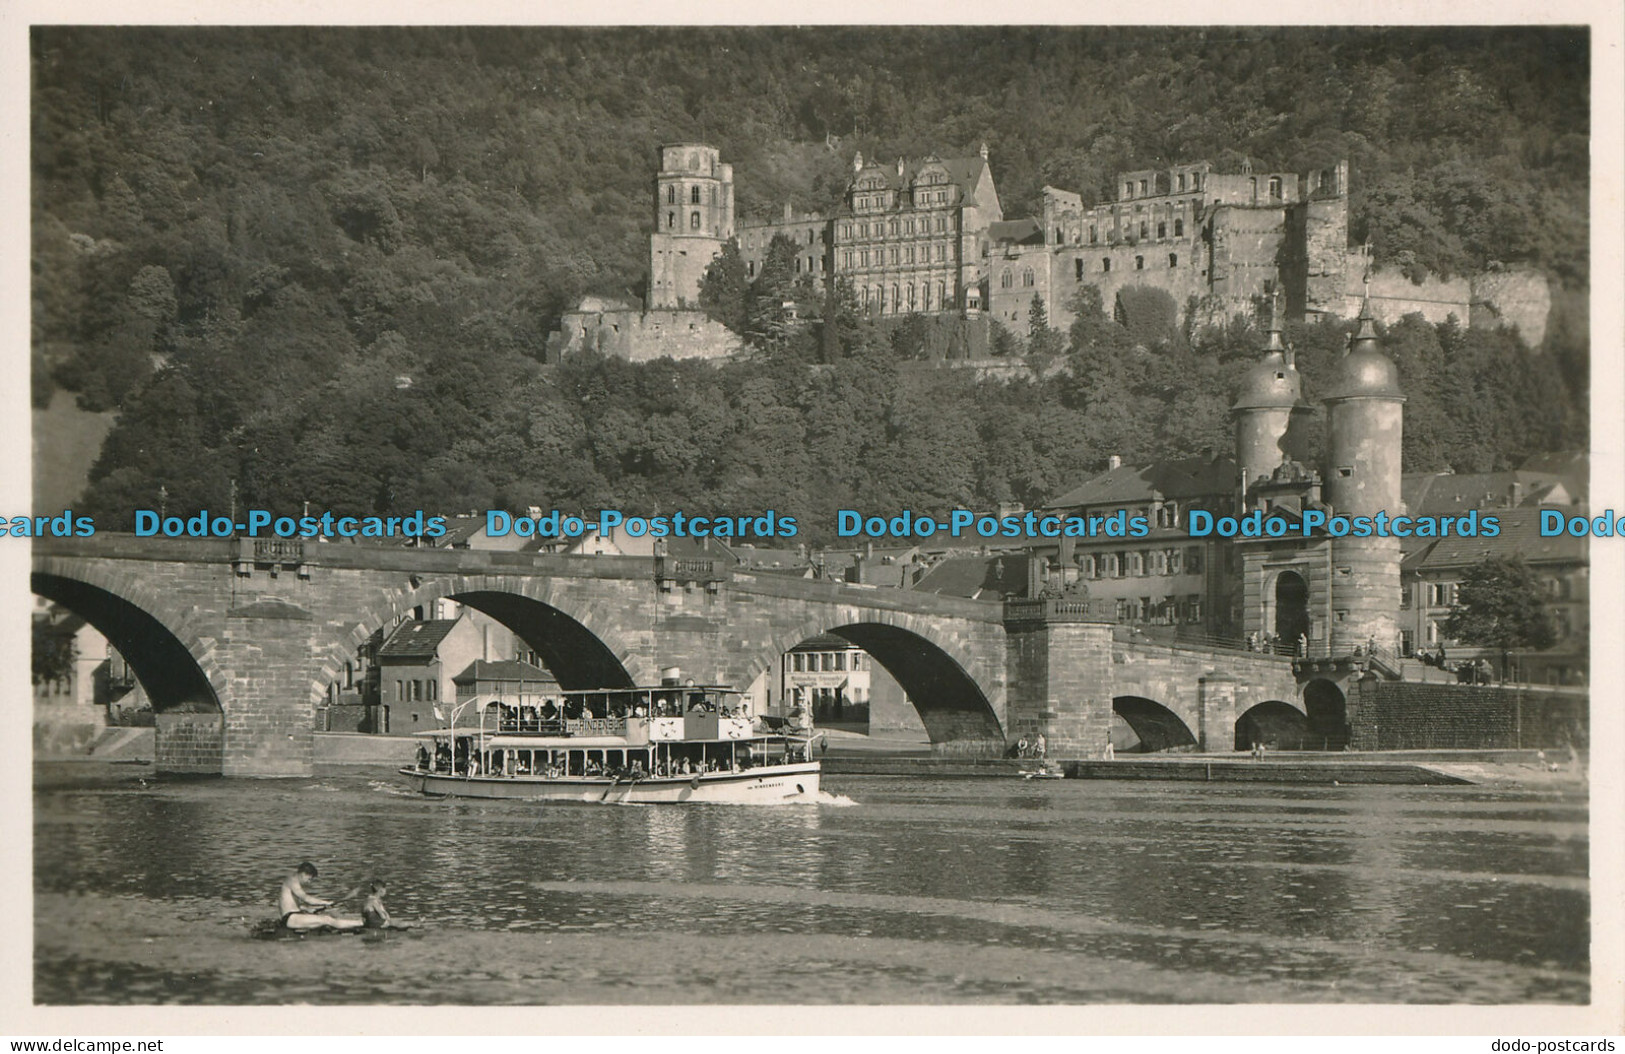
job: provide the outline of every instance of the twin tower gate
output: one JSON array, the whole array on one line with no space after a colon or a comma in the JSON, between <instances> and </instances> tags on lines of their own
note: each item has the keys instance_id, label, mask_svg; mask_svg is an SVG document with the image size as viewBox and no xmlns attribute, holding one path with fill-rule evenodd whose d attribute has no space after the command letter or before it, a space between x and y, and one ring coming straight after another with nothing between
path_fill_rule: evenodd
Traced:
<instances>
[{"instance_id":1,"label":"twin tower gate","mask_svg":"<svg viewBox=\"0 0 1625 1054\"><path fill-rule=\"evenodd\" d=\"M1053 756L1096 756L1104 749L1114 714L1127 720L1144 741L1228 751L1239 719L1260 707L1303 709L1289 660L1267 655L1115 638L1114 627L1067 600L991 602L738 571L718 561L391 548L267 539L176 540L100 534L89 539L35 539L32 555L32 590L85 618L124 655L154 705L159 770L247 776L303 775L311 772L315 708L373 635L439 598L451 598L493 616L526 641L566 689L652 683L661 667L678 665L698 681L746 687L801 641L828 631L861 646L896 679L916 707L937 753L996 756L1018 738L1045 734Z\"/></svg>"}]
</instances>

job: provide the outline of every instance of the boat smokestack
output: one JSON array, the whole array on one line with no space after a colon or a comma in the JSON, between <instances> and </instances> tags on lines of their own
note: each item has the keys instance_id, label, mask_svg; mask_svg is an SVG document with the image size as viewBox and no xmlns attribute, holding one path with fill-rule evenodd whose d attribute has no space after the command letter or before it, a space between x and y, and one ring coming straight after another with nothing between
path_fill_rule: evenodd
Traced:
<instances>
[{"instance_id":1,"label":"boat smokestack","mask_svg":"<svg viewBox=\"0 0 1625 1054\"><path fill-rule=\"evenodd\" d=\"M674 666L665 668L660 671L661 683L662 687L672 687L681 685L681 668Z\"/></svg>"}]
</instances>

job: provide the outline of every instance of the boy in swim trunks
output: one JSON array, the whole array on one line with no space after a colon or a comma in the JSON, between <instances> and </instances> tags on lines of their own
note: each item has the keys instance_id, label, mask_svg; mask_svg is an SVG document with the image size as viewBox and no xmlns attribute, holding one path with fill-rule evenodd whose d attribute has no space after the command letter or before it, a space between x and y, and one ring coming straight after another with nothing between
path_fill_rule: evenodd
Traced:
<instances>
[{"instance_id":1,"label":"boy in swim trunks","mask_svg":"<svg viewBox=\"0 0 1625 1054\"><path fill-rule=\"evenodd\" d=\"M390 916L381 899L387 890L384 882L374 880L370 885L368 894L362 904L361 913L366 928L387 928L390 924Z\"/></svg>"},{"instance_id":2,"label":"boy in swim trunks","mask_svg":"<svg viewBox=\"0 0 1625 1054\"><path fill-rule=\"evenodd\" d=\"M333 918L315 913L330 906L335 902L312 896L303 889L303 882L314 879L319 875L314 863L305 860L283 882L279 892L278 903L282 925L290 930L303 931L322 929L347 929L359 927L362 923L358 920Z\"/></svg>"}]
</instances>

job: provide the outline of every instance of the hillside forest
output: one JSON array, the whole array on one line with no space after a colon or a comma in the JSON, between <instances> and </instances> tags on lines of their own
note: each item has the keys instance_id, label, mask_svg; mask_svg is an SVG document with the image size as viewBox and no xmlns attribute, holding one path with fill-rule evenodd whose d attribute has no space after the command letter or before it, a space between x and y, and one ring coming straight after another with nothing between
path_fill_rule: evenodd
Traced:
<instances>
[{"instance_id":1,"label":"hillside forest","mask_svg":"<svg viewBox=\"0 0 1625 1054\"><path fill-rule=\"evenodd\" d=\"M1541 348L1515 334L1404 318L1382 334L1407 388L1405 469L1474 471L1513 466L1531 453L1587 443L1589 70L1585 29L731 29L157 28L37 27L32 31L32 385L36 406L64 388L85 408L118 413L78 509L106 527L128 526L133 509L317 508L352 513L614 505L632 512L774 510L800 518L817 542L839 507L932 511L1014 501L1036 506L1097 471L1113 453L1129 461L1230 449L1229 398L1264 340L1255 316L1193 331L1080 293L1077 323L1060 333L1037 305L1029 333L996 332L994 351L1034 368L1000 374L941 367L924 319L880 326L841 292L823 298L770 265L754 283L714 271L707 307L747 334L749 354L729 363L628 363L587 354L544 362L558 314L585 293L643 294L656 145L686 138L714 143L734 166L740 214L830 207L842 194L854 149L872 157L967 154L986 141L1006 216L1030 215L1045 183L1104 201L1118 171L1197 159L1297 170L1350 160L1352 237L1414 278L1533 266L1551 279L1555 309ZM1311 400L1343 348L1349 324L1288 325Z\"/></svg>"}]
</instances>

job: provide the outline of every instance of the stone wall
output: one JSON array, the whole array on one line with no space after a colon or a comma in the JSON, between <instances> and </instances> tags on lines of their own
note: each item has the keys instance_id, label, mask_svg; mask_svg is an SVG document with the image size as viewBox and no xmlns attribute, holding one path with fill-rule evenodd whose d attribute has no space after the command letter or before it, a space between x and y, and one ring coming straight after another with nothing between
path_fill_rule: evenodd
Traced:
<instances>
[{"instance_id":1,"label":"stone wall","mask_svg":"<svg viewBox=\"0 0 1625 1054\"><path fill-rule=\"evenodd\" d=\"M163 712L155 715L156 740L155 753L155 770L161 773L220 775L223 771L224 715L220 713Z\"/></svg>"},{"instance_id":2,"label":"stone wall","mask_svg":"<svg viewBox=\"0 0 1625 1054\"><path fill-rule=\"evenodd\" d=\"M1350 683L1346 703L1353 750L1555 748L1587 746L1589 739L1589 697L1582 695L1552 693L1529 689L1381 681L1371 677Z\"/></svg>"},{"instance_id":3,"label":"stone wall","mask_svg":"<svg viewBox=\"0 0 1625 1054\"><path fill-rule=\"evenodd\" d=\"M561 328L550 343L549 359L583 350L591 350L632 361L646 361L664 357L676 359L716 359L731 356L744 347L741 337L698 310L660 310L642 311L627 309L591 312L585 311L566 312L561 319Z\"/></svg>"}]
</instances>

